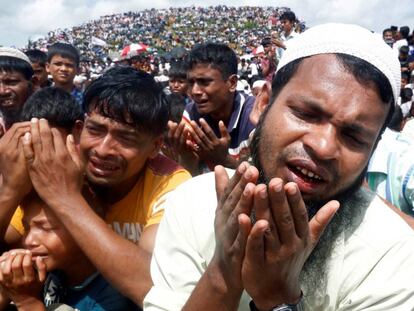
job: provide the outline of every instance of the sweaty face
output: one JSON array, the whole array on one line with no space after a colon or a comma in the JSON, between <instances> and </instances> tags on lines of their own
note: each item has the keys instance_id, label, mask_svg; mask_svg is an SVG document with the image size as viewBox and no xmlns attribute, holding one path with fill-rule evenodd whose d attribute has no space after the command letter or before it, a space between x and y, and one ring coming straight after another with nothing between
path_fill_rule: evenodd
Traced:
<instances>
[{"instance_id":1,"label":"sweaty face","mask_svg":"<svg viewBox=\"0 0 414 311\"><path fill-rule=\"evenodd\" d=\"M188 76L191 96L195 103L198 111L201 114L210 114L214 117L215 115L228 114L232 108L232 101L235 89L235 83L233 83L229 77L227 80L223 79L221 72L217 69L212 68L210 65L202 64L197 64L189 71Z\"/></svg>"},{"instance_id":2,"label":"sweaty face","mask_svg":"<svg viewBox=\"0 0 414 311\"><path fill-rule=\"evenodd\" d=\"M59 55L54 55L51 60L46 66L47 70L52 76L55 83L64 85L72 83L75 76L77 72L77 67L74 61L68 58L63 57Z\"/></svg>"},{"instance_id":3,"label":"sweaty face","mask_svg":"<svg viewBox=\"0 0 414 311\"><path fill-rule=\"evenodd\" d=\"M144 166L147 159L153 157L157 154L160 143L160 139L141 132L130 126L105 117L93 111L86 118L80 139L80 150L86 164L86 173L88 178L91 183L97 186L110 187L117 187L121 189L125 186L135 182Z\"/></svg>"},{"instance_id":4,"label":"sweaty face","mask_svg":"<svg viewBox=\"0 0 414 311\"><path fill-rule=\"evenodd\" d=\"M23 241L24 247L33 253L33 261L38 256L42 257L49 271L57 269L64 269L73 264L76 264L77 256L81 252L74 240L57 218L47 207L44 203L37 199L29 202L24 206L24 212L23 223L25 230L25 235Z\"/></svg>"},{"instance_id":5,"label":"sweaty face","mask_svg":"<svg viewBox=\"0 0 414 311\"><path fill-rule=\"evenodd\" d=\"M188 85L187 79L174 77L171 77L169 80L169 87L171 92L173 93L177 93L182 95L185 96L187 95Z\"/></svg>"},{"instance_id":6,"label":"sweaty face","mask_svg":"<svg viewBox=\"0 0 414 311\"><path fill-rule=\"evenodd\" d=\"M31 83L26 79L22 73L16 71L8 72L4 71L0 71L0 109L5 115L12 114L20 112L20 111L31 92Z\"/></svg>"},{"instance_id":7,"label":"sweaty face","mask_svg":"<svg viewBox=\"0 0 414 311\"><path fill-rule=\"evenodd\" d=\"M302 61L294 75L281 91L265 117L258 147L258 158L266 180L277 176L288 182L296 182L306 202L329 200L349 188L358 180L367 164L373 148L390 106L383 103L375 87L370 84L362 85L347 71L333 54L313 56Z\"/></svg>"}]
</instances>

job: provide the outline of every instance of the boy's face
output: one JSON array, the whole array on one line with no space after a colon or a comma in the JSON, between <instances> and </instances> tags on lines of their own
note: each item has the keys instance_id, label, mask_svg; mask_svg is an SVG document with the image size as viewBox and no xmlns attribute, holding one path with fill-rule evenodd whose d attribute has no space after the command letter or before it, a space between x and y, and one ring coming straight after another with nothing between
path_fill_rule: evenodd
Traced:
<instances>
[{"instance_id":1,"label":"boy's face","mask_svg":"<svg viewBox=\"0 0 414 311\"><path fill-rule=\"evenodd\" d=\"M73 83L74 78L77 73L78 69L75 61L68 58L63 57L59 55L54 55L51 60L49 64L48 62L46 66L47 71L51 74L55 83L65 85Z\"/></svg>"},{"instance_id":2,"label":"boy's face","mask_svg":"<svg viewBox=\"0 0 414 311\"><path fill-rule=\"evenodd\" d=\"M169 82L170 91L173 93L177 93L181 94L185 96L187 95L188 87L188 83L187 79L178 77L170 77Z\"/></svg>"},{"instance_id":3,"label":"boy's face","mask_svg":"<svg viewBox=\"0 0 414 311\"><path fill-rule=\"evenodd\" d=\"M26 233L23 240L24 247L32 252L34 261L39 256L43 258L48 272L56 269L60 269L64 270L76 260L77 254L81 254L81 251L69 233L55 216L39 198L25 202L22 205L24 211L23 222Z\"/></svg>"},{"instance_id":4,"label":"boy's face","mask_svg":"<svg viewBox=\"0 0 414 311\"><path fill-rule=\"evenodd\" d=\"M32 67L34 74L34 76L38 79L40 87L43 87L47 85L48 75L46 68L46 66L39 63L32 63Z\"/></svg>"}]
</instances>

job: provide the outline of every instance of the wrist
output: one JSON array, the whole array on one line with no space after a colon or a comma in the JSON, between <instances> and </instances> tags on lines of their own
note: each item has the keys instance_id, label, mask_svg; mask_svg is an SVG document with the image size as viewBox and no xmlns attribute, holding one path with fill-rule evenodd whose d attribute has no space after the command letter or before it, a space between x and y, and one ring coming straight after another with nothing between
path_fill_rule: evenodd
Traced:
<instances>
[{"instance_id":1,"label":"wrist","mask_svg":"<svg viewBox=\"0 0 414 311\"><path fill-rule=\"evenodd\" d=\"M241 296L243 291L243 287L241 283L236 281L234 276L228 274L228 269L223 268L217 261L213 259L206 270L206 275L208 279L211 286L218 295L222 296L224 300L231 301L235 301L239 302Z\"/></svg>"},{"instance_id":2,"label":"wrist","mask_svg":"<svg viewBox=\"0 0 414 311\"><path fill-rule=\"evenodd\" d=\"M269 307L270 306L264 306L258 307L253 299L252 301L251 299L249 306L251 311L303 311L303 304L302 306L303 298L303 294L301 291L301 294L298 300L294 303L284 303L274 304Z\"/></svg>"},{"instance_id":3,"label":"wrist","mask_svg":"<svg viewBox=\"0 0 414 311\"><path fill-rule=\"evenodd\" d=\"M45 198L45 202L54 212L58 212L73 211L73 207L76 206L80 206L86 202L83 196L80 192L78 193L74 193L69 195L63 196L57 196L53 197Z\"/></svg>"},{"instance_id":4,"label":"wrist","mask_svg":"<svg viewBox=\"0 0 414 311\"><path fill-rule=\"evenodd\" d=\"M30 296L29 297L25 297L20 299L12 299L15 304L16 308L20 311L30 310L34 311L35 310L45 310L45 308L43 303L39 298Z\"/></svg>"},{"instance_id":5,"label":"wrist","mask_svg":"<svg viewBox=\"0 0 414 311\"><path fill-rule=\"evenodd\" d=\"M301 301L303 295L300 289L293 295L285 296L280 296L276 295L268 297L258 297L256 298L252 297L252 300L257 309L257 311L267 311L276 309L277 310L276 306L289 305L287 306L298 305Z\"/></svg>"}]
</instances>

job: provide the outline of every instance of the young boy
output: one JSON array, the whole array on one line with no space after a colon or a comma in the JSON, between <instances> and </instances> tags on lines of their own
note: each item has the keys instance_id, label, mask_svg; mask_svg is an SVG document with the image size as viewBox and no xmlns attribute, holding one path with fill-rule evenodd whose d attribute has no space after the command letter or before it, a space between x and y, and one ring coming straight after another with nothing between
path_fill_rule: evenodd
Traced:
<instances>
[{"instance_id":1,"label":"young boy","mask_svg":"<svg viewBox=\"0 0 414 311\"><path fill-rule=\"evenodd\" d=\"M189 85L187 78L187 64L183 61L174 61L171 65L168 76L169 76L169 89L171 93L175 93L184 96L186 103L189 101L188 95L188 91Z\"/></svg>"},{"instance_id":2,"label":"young boy","mask_svg":"<svg viewBox=\"0 0 414 311\"><path fill-rule=\"evenodd\" d=\"M68 305L79 310L139 310L132 302L118 292L98 273L96 269L80 249L76 242L65 228L43 201L39 197L34 190L21 202L21 208L23 212L23 224L26 231L22 242L24 249L11 250L0 257L0 283L6 295L13 301L18 310L45 310L45 307L58 303ZM39 298L43 289L43 299Z\"/></svg>"},{"instance_id":3,"label":"young boy","mask_svg":"<svg viewBox=\"0 0 414 311\"><path fill-rule=\"evenodd\" d=\"M83 100L83 96L82 92L75 87L73 82L75 77L79 70L80 55L77 49L73 46L69 44L65 43L56 43L49 47L47 57L47 63L46 68L50 75L52 75L54 86L63 89L71 94L75 99L80 106Z\"/></svg>"}]
</instances>

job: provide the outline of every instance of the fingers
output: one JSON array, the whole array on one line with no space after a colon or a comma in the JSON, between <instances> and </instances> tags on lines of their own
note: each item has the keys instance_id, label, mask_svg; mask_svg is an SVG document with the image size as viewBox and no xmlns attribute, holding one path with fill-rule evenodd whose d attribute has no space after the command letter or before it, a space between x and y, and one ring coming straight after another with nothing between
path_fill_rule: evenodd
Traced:
<instances>
[{"instance_id":1,"label":"fingers","mask_svg":"<svg viewBox=\"0 0 414 311\"><path fill-rule=\"evenodd\" d=\"M35 272L33 268L32 255L30 251L27 251L23 258L22 265L22 267L24 278L27 281L33 281L36 279Z\"/></svg>"},{"instance_id":2,"label":"fingers","mask_svg":"<svg viewBox=\"0 0 414 311\"><path fill-rule=\"evenodd\" d=\"M269 190L270 204L272 216L274 222L277 228L279 239L282 244L290 244L296 239L295 223L291 212L291 208L288 202L286 197L285 192L283 185L283 181L279 178L275 178L270 181L268 186Z\"/></svg>"},{"instance_id":3,"label":"fingers","mask_svg":"<svg viewBox=\"0 0 414 311\"><path fill-rule=\"evenodd\" d=\"M36 118L32 118L31 123L31 141L34 153L35 154L41 154L42 150L42 145L39 128L38 123L38 119Z\"/></svg>"},{"instance_id":4,"label":"fingers","mask_svg":"<svg viewBox=\"0 0 414 311\"><path fill-rule=\"evenodd\" d=\"M199 121L203 131L205 135L204 136L208 139L204 139L205 143L207 144L211 144L211 142L218 140L218 138L214 132L208 124L203 118L200 118ZM218 122L220 123L221 122L222 124L222 121Z\"/></svg>"},{"instance_id":5,"label":"fingers","mask_svg":"<svg viewBox=\"0 0 414 311\"><path fill-rule=\"evenodd\" d=\"M54 143L53 139L53 135L50 127L49 126L48 121L45 119L41 119L36 123L38 123L38 127L40 136L40 140L41 144L40 145L42 149L42 153L43 152L53 151L55 146Z\"/></svg>"},{"instance_id":6,"label":"fingers","mask_svg":"<svg viewBox=\"0 0 414 311\"><path fill-rule=\"evenodd\" d=\"M24 136L22 140L23 151L26 161L29 165L33 163L34 157L34 152L32 148L32 138L31 133L27 132Z\"/></svg>"},{"instance_id":7,"label":"fingers","mask_svg":"<svg viewBox=\"0 0 414 311\"><path fill-rule=\"evenodd\" d=\"M227 132L227 128L224 123L224 122L220 120L218 124L219 126L220 134L222 139L225 139L229 141L231 140L231 137L228 131Z\"/></svg>"},{"instance_id":8,"label":"fingers","mask_svg":"<svg viewBox=\"0 0 414 311\"><path fill-rule=\"evenodd\" d=\"M219 165L214 168L215 176L215 182L217 201L219 202L224 194L226 187L229 182L229 178L227 172L223 166ZM240 174L236 170L234 178L240 177Z\"/></svg>"},{"instance_id":9,"label":"fingers","mask_svg":"<svg viewBox=\"0 0 414 311\"><path fill-rule=\"evenodd\" d=\"M247 261L254 262L259 266L264 264L265 256L264 257L265 247L264 238L266 230L268 229L268 222L265 220L258 220L253 226L247 239L245 256Z\"/></svg>"},{"instance_id":10,"label":"fingers","mask_svg":"<svg viewBox=\"0 0 414 311\"><path fill-rule=\"evenodd\" d=\"M71 134L67 136L66 141L66 147L68 151L71 158L78 168L81 169L82 167L82 162L79 155L78 151L75 144L74 138L72 134Z\"/></svg>"},{"instance_id":11,"label":"fingers","mask_svg":"<svg viewBox=\"0 0 414 311\"><path fill-rule=\"evenodd\" d=\"M38 278L40 282L44 282L46 279L47 272L46 268L47 269L46 265L41 257L37 257L36 260L36 266L37 270Z\"/></svg>"},{"instance_id":12,"label":"fingers","mask_svg":"<svg viewBox=\"0 0 414 311\"><path fill-rule=\"evenodd\" d=\"M309 224L309 228L311 243L315 246L319 240L326 227L334 216L338 210L340 206L339 202L335 200L332 200L319 209L315 216L310 220Z\"/></svg>"},{"instance_id":13,"label":"fingers","mask_svg":"<svg viewBox=\"0 0 414 311\"><path fill-rule=\"evenodd\" d=\"M244 214L240 214L239 216L238 214L238 232L237 236L233 245L233 247L242 252L244 253L247 242L248 237L251 229L251 223L250 218L248 215Z\"/></svg>"},{"instance_id":14,"label":"fingers","mask_svg":"<svg viewBox=\"0 0 414 311\"><path fill-rule=\"evenodd\" d=\"M6 133L2 139L8 148L13 149L17 148L20 139L26 132L30 131L30 122L20 122L13 124L13 125Z\"/></svg>"},{"instance_id":15,"label":"fingers","mask_svg":"<svg viewBox=\"0 0 414 311\"><path fill-rule=\"evenodd\" d=\"M301 239L307 237L309 231L308 218L308 212L297 185L291 182L285 185L285 189L287 197L294 221L296 233Z\"/></svg>"},{"instance_id":16,"label":"fingers","mask_svg":"<svg viewBox=\"0 0 414 311\"><path fill-rule=\"evenodd\" d=\"M202 129L199 127L195 121L191 121L191 123L190 123L195 135L194 134L193 138L199 147L205 150L210 150L212 149L212 145L211 142L204 133Z\"/></svg>"}]
</instances>

